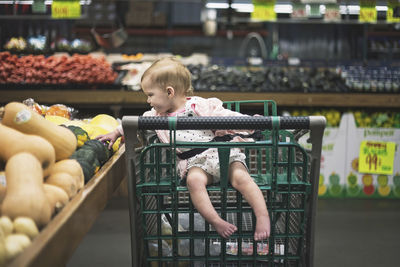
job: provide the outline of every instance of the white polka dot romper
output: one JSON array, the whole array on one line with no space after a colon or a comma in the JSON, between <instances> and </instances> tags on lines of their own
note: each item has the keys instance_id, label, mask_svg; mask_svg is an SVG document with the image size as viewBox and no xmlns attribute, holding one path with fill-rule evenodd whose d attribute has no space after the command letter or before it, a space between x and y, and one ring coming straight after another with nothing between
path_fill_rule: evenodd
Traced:
<instances>
[{"instance_id":1,"label":"white polka dot romper","mask_svg":"<svg viewBox=\"0 0 400 267\"><path fill-rule=\"evenodd\" d=\"M187 160L187 170L193 167L199 167L209 174L213 176L213 182L215 183L219 182L220 178L220 170L218 152L216 148L210 148L203 152L192 157ZM178 130L176 133L176 140L184 142L210 142L215 136L213 131L209 130ZM230 156L229 163L236 161L242 162L246 167L245 160L246 156L237 148L232 148L230 151ZM190 107L188 100L186 105L185 110L180 111L175 114L177 116L198 116ZM182 148L181 150L182 152L187 151L193 148Z\"/></svg>"}]
</instances>

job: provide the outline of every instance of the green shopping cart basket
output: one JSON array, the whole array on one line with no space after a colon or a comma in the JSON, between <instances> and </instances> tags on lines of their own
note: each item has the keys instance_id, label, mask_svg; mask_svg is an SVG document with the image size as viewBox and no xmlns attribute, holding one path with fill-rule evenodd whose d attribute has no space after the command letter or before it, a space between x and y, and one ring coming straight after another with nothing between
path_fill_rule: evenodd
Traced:
<instances>
[{"instance_id":1,"label":"green shopping cart basket","mask_svg":"<svg viewBox=\"0 0 400 267\"><path fill-rule=\"evenodd\" d=\"M131 228L132 266L308 266L313 266L313 239L322 139L326 119L320 116L302 117L276 117L276 107L273 102L264 101L264 116L216 117L158 117L124 116L122 122L125 136ZM236 225L238 230L227 239L221 238L218 234L198 213L191 202L188 190L178 175L176 165L176 150L182 148L218 148L221 175L220 182L207 187L213 205L222 218ZM251 176L263 192L271 220L271 236L263 242L253 240L255 217L249 204L228 182L229 153L231 148L239 148L246 154L246 162ZM262 140L250 142L178 142L174 139L177 130L188 129L253 129L262 131ZM156 137L149 137L149 131L159 129L170 130L171 143L159 143ZM312 149L308 152L296 142L297 138L309 130ZM240 111L240 103L226 102L227 108ZM246 101L247 105L254 101Z\"/></svg>"}]
</instances>

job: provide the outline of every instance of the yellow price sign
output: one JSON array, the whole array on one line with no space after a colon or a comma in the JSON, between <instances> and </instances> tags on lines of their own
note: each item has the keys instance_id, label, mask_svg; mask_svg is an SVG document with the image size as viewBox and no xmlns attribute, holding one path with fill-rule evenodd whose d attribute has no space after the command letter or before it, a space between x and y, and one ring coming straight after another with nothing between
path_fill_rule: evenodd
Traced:
<instances>
[{"instance_id":1,"label":"yellow price sign","mask_svg":"<svg viewBox=\"0 0 400 267\"><path fill-rule=\"evenodd\" d=\"M376 0L360 0L360 8L359 21L362 22L376 22L377 20Z\"/></svg>"},{"instance_id":2,"label":"yellow price sign","mask_svg":"<svg viewBox=\"0 0 400 267\"><path fill-rule=\"evenodd\" d=\"M67 19L80 18L81 14L81 8L79 0L67 1L58 1L54 0L51 7L52 11L52 18L61 19Z\"/></svg>"},{"instance_id":3,"label":"yellow price sign","mask_svg":"<svg viewBox=\"0 0 400 267\"><path fill-rule=\"evenodd\" d=\"M400 2L399 2L396 0L389 0L388 3L387 18L387 22L400 22Z\"/></svg>"},{"instance_id":4,"label":"yellow price sign","mask_svg":"<svg viewBox=\"0 0 400 267\"><path fill-rule=\"evenodd\" d=\"M251 19L253 19L263 21L275 21L276 19L276 13L274 9L275 5L275 0L256 0L254 1L253 2L254 10L251 14Z\"/></svg>"},{"instance_id":5,"label":"yellow price sign","mask_svg":"<svg viewBox=\"0 0 400 267\"><path fill-rule=\"evenodd\" d=\"M392 142L370 141L365 140L361 142L359 154L359 172L363 173L380 174L392 175L393 173L394 158L395 156L396 143Z\"/></svg>"}]
</instances>

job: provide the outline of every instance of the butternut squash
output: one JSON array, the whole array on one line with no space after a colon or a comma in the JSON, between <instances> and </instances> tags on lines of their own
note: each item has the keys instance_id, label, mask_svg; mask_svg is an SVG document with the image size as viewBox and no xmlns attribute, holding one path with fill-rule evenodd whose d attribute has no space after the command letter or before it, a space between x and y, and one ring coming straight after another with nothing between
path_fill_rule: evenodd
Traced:
<instances>
[{"instance_id":1,"label":"butternut squash","mask_svg":"<svg viewBox=\"0 0 400 267\"><path fill-rule=\"evenodd\" d=\"M69 197L67 193L61 188L57 186L49 184L44 183L43 185L46 196L50 204L51 208L51 212L53 215L56 211L57 212L63 208L68 202L69 201Z\"/></svg>"},{"instance_id":2,"label":"butternut squash","mask_svg":"<svg viewBox=\"0 0 400 267\"><path fill-rule=\"evenodd\" d=\"M75 196L77 192L77 188L76 179L73 178L70 174L63 172L58 172L60 173L55 173L46 178L45 183L57 186L64 190L67 194L69 198L71 198Z\"/></svg>"},{"instance_id":3,"label":"butternut squash","mask_svg":"<svg viewBox=\"0 0 400 267\"><path fill-rule=\"evenodd\" d=\"M67 128L54 124L30 109L24 104L17 102L9 102L4 108L4 112L2 122L5 125L11 127L24 133L42 136L52 144L55 150L56 161L69 158L76 149L77 147L77 141L75 135Z\"/></svg>"},{"instance_id":4,"label":"butternut squash","mask_svg":"<svg viewBox=\"0 0 400 267\"><path fill-rule=\"evenodd\" d=\"M66 159L57 162L53 165L50 171L50 175L62 172L70 174L76 181L77 189L78 190L82 189L84 186L84 174L81 166L76 159Z\"/></svg>"},{"instance_id":5,"label":"butternut squash","mask_svg":"<svg viewBox=\"0 0 400 267\"><path fill-rule=\"evenodd\" d=\"M48 175L50 169L55 162L55 151L53 146L44 138L40 136L36 135L25 134L19 131L7 126L0 124L0 147L3 149L0 149L0 159L6 161L12 156L20 152L28 152L36 156L41 163L43 170L45 175Z\"/></svg>"},{"instance_id":6,"label":"butternut squash","mask_svg":"<svg viewBox=\"0 0 400 267\"><path fill-rule=\"evenodd\" d=\"M6 174L7 188L6 194L1 207L2 215L8 216L12 220L19 216L24 216L32 218L38 227L46 225L51 220L51 209L43 188L43 173L40 162L36 157L29 153L21 152L13 156L7 161L5 171Z\"/></svg>"}]
</instances>

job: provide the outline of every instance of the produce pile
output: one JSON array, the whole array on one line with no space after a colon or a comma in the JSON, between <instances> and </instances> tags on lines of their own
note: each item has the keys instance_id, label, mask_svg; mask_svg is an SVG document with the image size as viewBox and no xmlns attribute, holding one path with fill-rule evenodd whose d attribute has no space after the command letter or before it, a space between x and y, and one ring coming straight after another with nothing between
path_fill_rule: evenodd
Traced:
<instances>
[{"instance_id":1,"label":"produce pile","mask_svg":"<svg viewBox=\"0 0 400 267\"><path fill-rule=\"evenodd\" d=\"M400 113L395 111L384 111L373 112L366 110L348 110L345 112L349 112L353 113L357 127L370 128L400 128ZM342 116L341 111L334 109L316 109L312 108L310 109L294 109L287 112L292 116L316 116L321 115L326 117L327 123L327 127L339 127L340 121Z\"/></svg>"},{"instance_id":2,"label":"produce pile","mask_svg":"<svg viewBox=\"0 0 400 267\"><path fill-rule=\"evenodd\" d=\"M31 101L26 101L31 105L15 102L8 103L1 112L0 135L0 195L1 214L0 223L0 266L14 258L27 247L40 230L45 227L54 215L61 209L83 188L85 184L113 154L119 144L114 145L113 150L109 150L105 144L93 138L99 135L107 133L117 127L118 123L115 119L108 115L101 114L88 121L71 120L71 109L61 104L45 107Z\"/></svg>"},{"instance_id":3,"label":"produce pile","mask_svg":"<svg viewBox=\"0 0 400 267\"><path fill-rule=\"evenodd\" d=\"M89 55L81 55L75 54L72 56L54 56L46 57L42 55L30 55L18 57L7 52L0 52L0 83L15 84L55 84L59 85L68 84L112 84L119 75L112 70L111 65L106 61L104 57L100 58L95 58Z\"/></svg>"},{"instance_id":4,"label":"produce pile","mask_svg":"<svg viewBox=\"0 0 400 267\"><path fill-rule=\"evenodd\" d=\"M210 65L206 66L200 65L187 65L192 74L192 81L195 91L230 91L253 92L303 92L307 93L316 92L347 92L348 89L334 68L285 67L280 66L268 67L228 67L217 65Z\"/></svg>"},{"instance_id":5,"label":"produce pile","mask_svg":"<svg viewBox=\"0 0 400 267\"><path fill-rule=\"evenodd\" d=\"M392 112L388 111L384 112L368 112L360 110L358 110L353 112L357 127L361 127L384 128L400 128L400 113L398 112Z\"/></svg>"}]
</instances>

